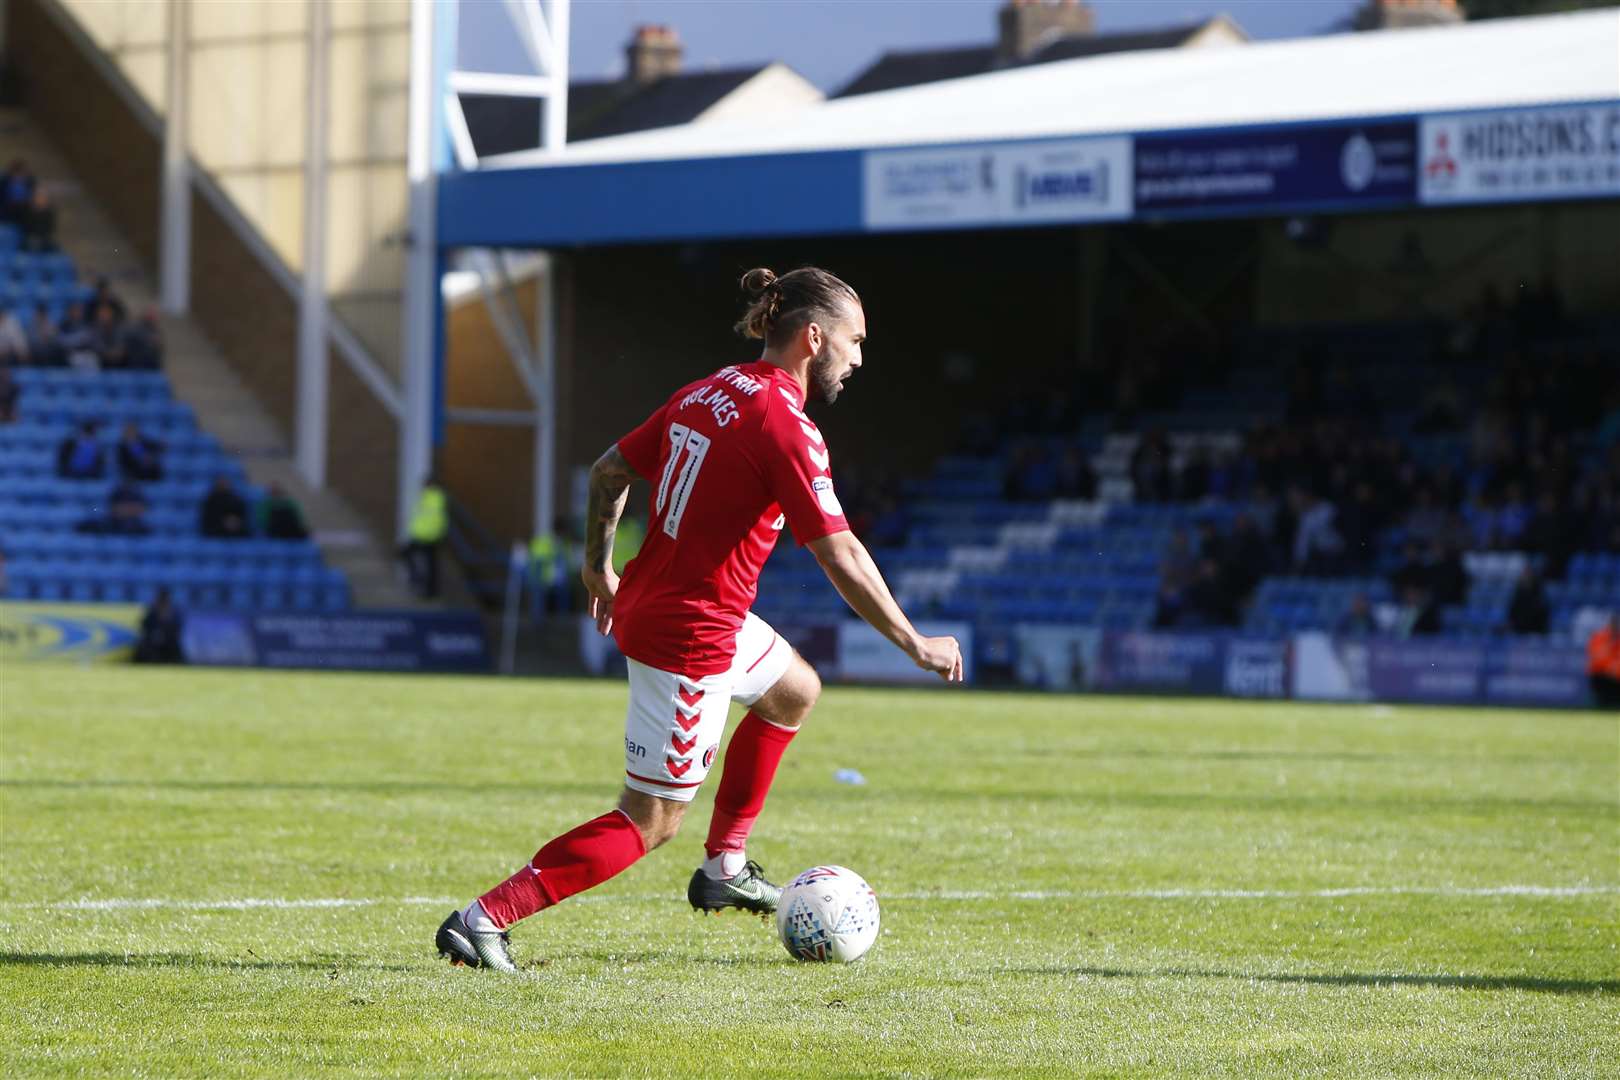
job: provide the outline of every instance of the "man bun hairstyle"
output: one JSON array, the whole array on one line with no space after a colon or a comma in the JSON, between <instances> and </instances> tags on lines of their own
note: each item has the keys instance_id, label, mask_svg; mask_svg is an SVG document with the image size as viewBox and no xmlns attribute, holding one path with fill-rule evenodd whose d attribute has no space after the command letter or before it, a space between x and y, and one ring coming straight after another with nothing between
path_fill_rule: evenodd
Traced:
<instances>
[{"instance_id":1,"label":"man bun hairstyle","mask_svg":"<svg viewBox=\"0 0 1620 1080\"><path fill-rule=\"evenodd\" d=\"M745 337L764 340L768 346L777 347L785 344L809 322L825 323L838 316L841 308L862 303L854 289L833 274L816 267L800 268L779 277L769 268L760 267L747 271L739 283L749 299L749 306L734 328Z\"/></svg>"}]
</instances>

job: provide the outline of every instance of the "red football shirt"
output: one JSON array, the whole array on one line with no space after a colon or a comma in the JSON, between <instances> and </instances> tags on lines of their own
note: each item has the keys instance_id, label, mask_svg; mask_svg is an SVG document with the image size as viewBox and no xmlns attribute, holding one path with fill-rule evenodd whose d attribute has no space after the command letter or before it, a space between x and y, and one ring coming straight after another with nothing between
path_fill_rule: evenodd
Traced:
<instances>
[{"instance_id":1,"label":"red football shirt","mask_svg":"<svg viewBox=\"0 0 1620 1080\"><path fill-rule=\"evenodd\" d=\"M759 575L785 522L800 545L849 528L832 486L828 450L817 427L803 412L803 392L791 376L774 364L758 361L726 368L678 390L665 405L617 443L622 456L652 485L647 533L639 554L626 566L614 605L615 637L623 654L649 666L695 678L726 671L732 663L736 636L755 597Z\"/></svg>"}]
</instances>

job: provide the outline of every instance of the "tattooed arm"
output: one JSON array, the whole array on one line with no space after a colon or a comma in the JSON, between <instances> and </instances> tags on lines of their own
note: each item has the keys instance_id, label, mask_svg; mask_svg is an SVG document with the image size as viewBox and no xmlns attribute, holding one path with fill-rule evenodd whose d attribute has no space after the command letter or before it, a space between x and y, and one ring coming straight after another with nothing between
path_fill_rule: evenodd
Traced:
<instances>
[{"instance_id":1,"label":"tattooed arm","mask_svg":"<svg viewBox=\"0 0 1620 1080\"><path fill-rule=\"evenodd\" d=\"M613 599L618 588L618 577L612 566L612 546L614 534L626 504L628 489L636 474L615 444L597 460L591 470L585 526L585 555L581 578L590 596L590 614L596 618L599 630L604 635L611 632Z\"/></svg>"}]
</instances>

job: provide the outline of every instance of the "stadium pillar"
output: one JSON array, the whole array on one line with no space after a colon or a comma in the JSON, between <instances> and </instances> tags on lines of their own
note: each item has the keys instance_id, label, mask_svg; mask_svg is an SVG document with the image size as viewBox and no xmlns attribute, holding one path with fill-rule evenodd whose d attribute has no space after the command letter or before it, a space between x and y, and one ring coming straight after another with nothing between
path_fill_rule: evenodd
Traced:
<instances>
[{"instance_id":1,"label":"stadium pillar","mask_svg":"<svg viewBox=\"0 0 1620 1080\"><path fill-rule=\"evenodd\" d=\"M304 219L302 265L302 284L299 307L296 462L305 481L316 490L325 487L328 425L328 308L325 275L328 169L329 65L330 19L329 0L312 0L308 8L308 85L304 179Z\"/></svg>"},{"instance_id":2,"label":"stadium pillar","mask_svg":"<svg viewBox=\"0 0 1620 1080\"><path fill-rule=\"evenodd\" d=\"M450 164L444 122L444 89L454 50L457 4L430 0L412 0L408 110L407 173L409 188L409 222L402 337L403 414L400 431L397 482L397 529L403 537L420 488L432 467L437 357L442 310L436 216L436 175Z\"/></svg>"},{"instance_id":3,"label":"stadium pillar","mask_svg":"<svg viewBox=\"0 0 1620 1080\"><path fill-rule=\"evenodd\" d=\"M536 299L536 323L537 359L535 404L536 408L533 491L534 534L550 533L556 518L556 362L558 339L556 320L558 305L557 280L557 255L544 254Z\"/></svg>"},{"instance_id":4,"label":"stadium pillar","mask_svg":"<svg viewBox=\"0 0 1620 1080\"><path fill-rule=\"evenodd\" d=\"M570 0L552 0L549 24L549 42L551 49L546 71L551 80L550 91L545 98L543 144L546 150L556 152L562 150L566 142L569 73ZM529 0L537 7L537 0Z\"/></svg>"},{"instance_id":5,"label":"stadium pillar","mask_svg":"<svg viewBox=\"0 0 1620 1080\"><path fill-rule=\"evenodd\" d=\"M189 32L191 0L171 0L168 6L168 33L166 57L166 93L162 167L160 263L160 297L163 310L171 314L183 314L188 310L191 230L189 177L187 164Z\"/></svg>"}]
</instances>

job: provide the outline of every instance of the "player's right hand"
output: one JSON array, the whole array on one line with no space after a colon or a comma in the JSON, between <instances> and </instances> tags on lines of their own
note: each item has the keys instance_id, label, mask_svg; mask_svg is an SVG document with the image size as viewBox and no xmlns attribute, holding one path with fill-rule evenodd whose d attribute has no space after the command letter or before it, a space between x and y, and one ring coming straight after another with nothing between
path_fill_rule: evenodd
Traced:
<instances>
[{"instance_id":1,"label":"player's right hand","mask_svg":"<svg viewBox=\"0 0 1620 1080\"><path fill-rule=\"evenodd\" d=\"M589 595L589 613L596 621L599 632L605 636L611 634L613 604L619 584L618 576L610 565L599 572L586 565L581 572L582 581Z\"/></svg>"},{"instance_id":2,"label":"player's right hand","mask_svg":"<svg viewBox=\"0 0 1620 1080\"><path fill-rule=\"evenodd\" d=\"M919 667L937 673L947 682L960 682L964 680L964 666L959 643L953 636L920 637L913 659Z\"/></svg>"}]
</instances>

